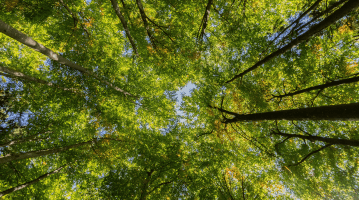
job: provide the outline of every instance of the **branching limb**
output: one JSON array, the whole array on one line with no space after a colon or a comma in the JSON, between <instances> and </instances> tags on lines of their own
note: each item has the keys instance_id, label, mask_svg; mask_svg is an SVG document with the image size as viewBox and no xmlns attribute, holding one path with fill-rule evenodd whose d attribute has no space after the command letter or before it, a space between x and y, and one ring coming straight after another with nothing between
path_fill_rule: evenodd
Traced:
<instances>
[{"instance_id":1,"label":"branching limb","mask_svg":"<svg viewBox=\"0 0 359 200\"><path fill-rule=\"evenodd\" d=\"M203 36L204 36L207 25L208 24L208 20L210 12L211 5L213 4L213 0L208 0L207 6L206 7L205 12L202 19L202 23L201 25L202 29L199 35L197 35L197 38L202 40Z\"/></svg>"},{"instance_id":2,"label":"branching limb","mask_svg":"<svg viewBox=\"0 0 359 200\"><path fill-rule=\"evenodd\" d=\"M79 20L76 15L72 12L70 8L65 4L63 0L59 0L60 2L71 15L74 20L74 27L76 27ZM80 24L83 29L84 29L88 36L89 38L90 36L90 35L87 29L86 30L86 26L85 28L81 22Z\"/></svg>"},{"instance_id":3,"label":"branching limb","mask_svg":"<svg viewBox=\"0 0 359 200\"><path fill-rule=\"evenodd\" d=\"M327 143L332 144L338 145L355 146L359 146L359 141L355 140L342 139L332 138L323 137L317 136L309 136L294 134L289 134L278 131L277 132L273 131L271 133L275 135L278 135L286 137L292 137L304 139L312 141L318 141Z\"/></svg>"},{"instance_id":4,"label":"branching limb","mask_svg":"<svg viewBox=\"0 0 359 200\"><path fill-rule=\"evenodd\" d=\"M284 97L292 96L303 93L315 90L320 90L317 95L323 90L330 87L337 86L344 84L347 84L357 82L359 81L359 76L351 78L350 78L337 81L332 81L328 83L320 85L314 86L301 90L300 90L293 92L286 93L282 95L273 95L273 98L278 98L280 99Z\"/></svg>"},{"instance_id":5,"label":"branching limb","mask_svg":"<svg viewBox=\"0 0 359 200\"><path fill-rule=\"evenodd\" d=\"M130 31L128 27L127 23L120 10L118 6L117 0L111 0L112 5L114 10L115 10L116 14L119 18L125 30L126 34L136 55L138 56L138 53L136 45L130 33ZM123 4L124 6L124 3Z\"/></svg>"},{"instance_id":6,"label":"branching limb","mask_svg":"<svg viewBox=\"0 0 359 200\"><path fill-rule=\"evenodd\" d=\"M35 82L41 84L56 88L61 89L65 91L69 91L73 93L77 93L77 89L71 88L64 88L50 82L45 81L40 79L34 78L36 77L29 76L20 72L19 72L7 67L4 67L0 66L0 74L1 75L8 77L17 79L23 81ZM8 74L1 73L2 72L4 72Z\"/></svg>"},{"instance_id":7,"label":"branching limb","mask_svg":"<svg viewBox=\"0 0 359 200\"><path fill-rule=\"evenodd\" d=\"M302 163L311 156L316 153L317 153L326 148L333 145L334 144L328 144L324 146L317 150L313 151L306 156L300 161L297 163L291 165L287 165L289 166L287 167L296 166Z\"/></svg>"},{"instance_id":8,"label":"branching limb","mask_svg":"<svg viewBox=\"0 0 359 200\"><path fill-rule=\"evenodd\" d=\"M142 20L146 30L148 36L151 42L155 49L156 47L156 45L154 36L152 34L149 26L147 20L148 17L146 16L143 6L141 2L141 0L136 0L137 5L139 9Z\"/></svg>"},{"instance_id":9,"label":"branching limb","mask_svg":"<svg viewBox=\"0 0 359 200\"><path fill-rule=\"evenodd\" d=\"M170 37L170 35L162 28L166 26L161 26L156 23L148 17L146 16L149 21L154 25L160 29L161 29L162 32L173 42L175 41Z\"/></svg>"},{"instance_id":10,"label":"branching limb","mask_svg":"<svg viewBox=\"0 0 359 200\"><path fill-rule=\"evenodd\" d=\"M251 67L245 70L228 81L225 83L229 83L241 77L252 71L271 60L276 57L286 52L296 45L311 38L312 36L331 25L332 24L346 15L359 6L359 1L357 0L349 0L349 1L321 22L313 26L306 32L295 39L285 46L281 48L260 60Z\"/></svg>"}]
</instances>

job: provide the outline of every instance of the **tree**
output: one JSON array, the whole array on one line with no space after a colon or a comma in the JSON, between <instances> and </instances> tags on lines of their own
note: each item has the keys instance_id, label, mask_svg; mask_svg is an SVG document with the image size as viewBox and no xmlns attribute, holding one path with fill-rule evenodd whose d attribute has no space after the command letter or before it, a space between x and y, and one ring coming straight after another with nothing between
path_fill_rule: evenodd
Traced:
<instances>
[{"instance_id":1,"label":"tree","mask_svg":"<svg viewBox=\"0 0 359 200\"><path fill-rule=\"evenodd\" d=\"M354 199L359 196L358 127L358 59L359 54L358 35L359 2L355 0L285 0L202 1L176 0L142 1L112 0L73 1L31 0L14 1L0 0L0 56L0 74L2 81L0 85L0 191L10 199L57 199L61 198L82 199L257 199ZM186 86L194 86L190 94L178 98L177 92Z\"/></svg>"}]
</instances>

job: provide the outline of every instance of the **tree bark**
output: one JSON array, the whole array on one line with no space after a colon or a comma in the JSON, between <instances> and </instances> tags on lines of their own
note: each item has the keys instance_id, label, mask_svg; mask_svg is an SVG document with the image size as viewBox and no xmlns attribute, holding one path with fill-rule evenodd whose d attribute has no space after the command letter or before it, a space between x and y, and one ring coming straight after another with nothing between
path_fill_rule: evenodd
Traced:
<instances>
[{"instance_id":1,"label":"tree bark","mask_svg":"<svg viewBox=\"0 0 359 200\"><path fill-rule=\"evenodd\" d=\"M118 4L116 0L111 0L112 5L116 13L116 14L119 18L125 30L126 34L136 55L138 56L138 52L136 46L136 45L130 33L130 30L128 28L127 23L120 10L118 6Z\"/></svg>"},{"instance_id":2,"label":"tree bark","mask_svg":"<svg viewBox=\"0 0 359 200\"><path fill-rule=\"evenodd\" d=\"M325 106L315 107L296 109L277 111L251 114L243 115L217 108L219 111L235 116L231 119L227 119L222 123L231 123L243 121L250 121L273 120L308 120L306 121L313 120L329 120L334 121L338 120L343 121L359 121L359 103L354 103L350 104L346 104Z\"/></svg>"},{"instance_id":3,"label":"tree bark","mask_svg":"<svg viewBox=\"0 0 359 200\"><path fill-rule=\"evenodd\" d=\"M66 165L60 167L55 170L45 174L33 180L17 186L4 191L0 192L0 197L4 196L13 192L15 192L19 190L23 189L35 183L39 182L39 181L48 177L53 174L60 172Z\"/></svg>"},{"instance_id":4,"label":"tree bark","mask_svg":"<svg viewBox=\"0 0 359 200\"><path fill-rule=\"evenodd\" d=\"M358 82L359 80L359 76L357 77L355 77L341 80L337 81L333 81L325 84L314 86L301 90L300 90L293 92L288 93L283 95L279 95L275 96L273 95L274 98L281 98L285 97L292 96L306 92L307 92L320 89L321 90L331 87L336 86L338 86L342 84Z\"/></svg>"},{"instance_id":5,"label":"tree bark","mask_svg":"<svg viewBox=\"0 0 359 200\"><path fill-rule=\"evenodd\" d=\"M294 134L290 134L284 133L277 131L278 132L272 131L272 134L287 137L294 138L292 137L304 139L312 141L319 141L335 145L341 145L354 146L358 146L359 148L359 141L355 140L339 139L333 138L329 138L317 136L300 135Z\"/></svg>"},{"instance_id":6,"label":"tree bark","mask_svg":"<svg viewBox=\"0 0 359 200\"><path fill-rule=\"evenodd\" d=\"M256 63L251 67L247 69L234 77L225 83L229 83L233 81L238 78L242 77L246 74L262 65L276 57L284 53L289 50L296 45L306 40L307 40L315 34L319 32L327 27L336 21L340 19L353 10L359 6L359 1L357 0L349 0L348 2L344 4L344 5L318 24L311 27L308 31L301 35L291 42L285 46L278 50L272 53Z\"/></svg>"},{"instance_id":7,"label":"tree bark","mask_svg":"<svg viewBox=\"0 0 359 200\"><path fill-rule=\"evenodd\" d=\"M208 0L208 1L205 12L202 19L202 29L200 34L198 38L199 39L203 39L203 35L204 36L207 25L210 12L211 5L213 4L213 0Z\"/></svg>"},{"instance_id":8,"label":"tree bark","mask_svg":"<svg viewBox=\"0 0 359 200\"><path fill-rule=\"evenodd\" d=\"M10 154L3 156L0 157L0 164L1 164L13 161L18 160L24 159L31 158L48 155L50 154L57 153L81 146L94 142L94 139L89 141L71 145L68 146L55 149L49 149L43 150L31 151L24 153Z\"/></svg>"},{"instance_id":9,"label":"tree bark","mask_svg":"<svg viewBox=\"0 0 359 200\"><path fill-rule=\"evenodd\" d=\"M1 72L1 75L7 76L13 78L15 78L26 81L34 82L52 87L64 90L65 91L70 91L75 93L75 90L77 89L69 88L65 88L58 86L57 85L50 82L45 81L28 75L22 73L9 68L0 66L0 71L7 73L8 74L2 74Z\"/></svg>"},{"instance_id":10,"label":"tree bark","mask_svg":"<svg viewBox=\"0 0 359 200\"><path fill-rule=\"evenodd\" d=\"M21 32L7 24L1 20L0 21L0 32L1 32L10 37L16 40L21 43L26 45L31 48L45 55L51 59L67 66L71 68L79 71L89 76L94 78L102 83L115 90L119 92L120 92L126 96L134 96L129 93L115 86L109 82L101 78L94 73L79 65L57 54L51 50L39 43L34 40L30 37Z\"/></svg>"}]
</instances>

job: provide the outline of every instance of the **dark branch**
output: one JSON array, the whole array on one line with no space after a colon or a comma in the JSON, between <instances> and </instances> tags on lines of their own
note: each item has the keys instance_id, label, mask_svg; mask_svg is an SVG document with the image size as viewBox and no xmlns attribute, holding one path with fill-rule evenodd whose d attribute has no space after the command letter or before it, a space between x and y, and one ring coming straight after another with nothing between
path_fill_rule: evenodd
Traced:
<instances>
[{"instance_id":1,"label":"dark branch","mask_svg":"<svg viewBox=\"0 0 359 200\"><path fill-rule=\"evenodd\" d=\"M126 34L136 55L138 56L138 53L136 45L130 33L130 31L127 25L127 23L121 12L119 8L116 0L111 0L112 5L116 13L116 14L119 18L125 30Z\"/></svg>"},{"instance_id":2,"label":"dark branch","mask_svg":"<svg viewBox=\"0 0 359 200\"><path fill-rule=\"evenodd\" d=\"M334 145L332 144L328 144L324 146L317 150L313 151L306 156L300 161L297 163L291 165L287 165L289 166L287 167L296 166L302 163L308 158L312 155L318 152L319 152L324 149L328 147Z\"/></svg>"},{"instance_id":3,"label":"dark branch","mask_svg":"<svg viewBox=\"0 0 359 200\"><path fill-rule=\"evenodd\" d=\"M152 34L149 26L147 20L148 17L146 16L143 6L141 2L141 0L136 0L137 5L139 9L142 20L146 30L148 36L154 48L156 48L155 40L153 35Z\"/></svg>"},{"instance_id":4,"label":"dark branch","mask_svg":"<svg viewBox=\"0 0 359 200\"><path fill-rule=\"evenodd\" d=\"M278 131L277 132L273 131L272 130L272 134L287 137L294 137L308 140L313 141L319 141L332 144L338 145L355 146L359 147L359 141L355 140L342 139L332 138L323 137L317 136L309 136L294 134L289 134Z\"/></svg>"},{"instance_id":5,"label":"dark branch","mask_svg":"<svg viewBox=\"0 0 359 200\"><path fill-rule=\"evenodd\" d=\"M359 76L351 78L350 78L337 81L333 81L325 84L314 86L302 90L294 91L296 92L291 92L281 95L276 95L278 96L273 95L273 98L281 98L285 97L292 96L303 93L315 90L323 90L330 87L337 86L342 85L340 84L345 84L357 82L359 81Z\"/></svg>"},{"instance_id":6,"label":"dark branch","mask_svg":"<svg viewBox=\"0 0 359 200\"><path fill-rule=\"evenodd\" d=\"M284 53L289 50L296 45L311 38L314 35L327 27L343 17L354 9L358 7L359 5L359 1L357 0L350 0L345 4L341 7L341 8L337 10L321 22L320 23L315 25L308 30L308 31L301 35L285 46L281 48L262 59L256 63L251 67L245 70L228 81L225 83L230 83L238 78L242 77L246 74L271 60L276 57Z\"/></svg>"},{"instance_id":7,"label":"dark branch","mask_svg":"<svg viewBox=\"0 0 359 200\"><path fill-rule=\"evenodd\" d=\"M213 4L213 0L208 0L208 1L204 15L202 19L202 25L201 23L202 29L200 35L198 36L197 37L202 40L203 37L208 23L208 21L211 5Z\"/></svg>"}]
</instances>

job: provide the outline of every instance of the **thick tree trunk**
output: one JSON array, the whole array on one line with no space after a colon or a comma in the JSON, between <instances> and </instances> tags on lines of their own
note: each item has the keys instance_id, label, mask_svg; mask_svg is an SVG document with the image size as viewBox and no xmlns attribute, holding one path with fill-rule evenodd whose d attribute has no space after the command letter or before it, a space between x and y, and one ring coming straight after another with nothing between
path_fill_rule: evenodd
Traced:
<instances>
[{"instance_id":1,"label":"thick tree trunk","mask_svg":"<svg viewBox=\"0 0 359 200\"><path fill-rule=\"evenodd\" d=\"M335 86L340 86L338 85L344 84L358 82L359 80L359 76L357 77L355 77L341 80L337 81L333 81L325 84L314 86L301 90L300 90L293 92L292 92L282 95L272 96L275 98L281 98L285 97L292 96L303 93L315 90L319 90L317 89L323 90L327 88Z\"/></svg>"},{"instance_id":2,"label":"thick tree trunk","mask_svg":"<svg viewBox=\"0 0 359 200\"><path fill-rule=\"evenodd\" d=\"M359 141L355 140L339 139L333 138L329 138L317 136L300 135L294 134L290 134L284 133L277 131L278 132L273 131L272 134L276 135L285 136L283 137L297 138L306 139L312 141L319 141L331 144L338 145L356 146L359 147Z\"/></svg>"},{"instance_id":3,"label":"thick tree trunk","mask_svg":"<svg viewBox=\"0 0 359 200\"><path fill-rule=\"evenodd\" d=\"M1 20L0 21L0 32L1 32L10 37L16 40L21 43L26 45L31 48L47 56L51 59L67 66L71 68L79 71L94 78L102 83L115 90L122 93L126 96L134 96L129 93L115 86L109 82L101 78L94 73L71 61L57 54L51 50L41 44L40 44L34 40L30 37L21 32L7 24Z\"/></svg>"},{"instance_id":4,"label":"thick tree trunk","mask_svg":"<svg viewBox=\"0 0 359 200\"><path fill-rule=\"evenodd\" d=\"M48 155L50 154L57 153L81 146L88 144L90 144L95 141L94 140L90 140L90 141L80 143L71 145L68 146L55 149L51 149L32 151L24 153L10 154L3 156L0 157L0 164L1 164L17 160L31 158Z\"/></svg>"},{"instance_id":5,"label":"thick tree trunk","mask_svg":"<svg viewBox=\"0 0 359 200\"><path fill-rule=\"evenodd\" d=\"M11 78L21 79L19 80L34 82L52 87L62 89L62 90L74 92L77 89L69 88L65 88L58 86L57 85L50 82L45 81L22 73L9 68L0 66L0 71L7 73L8 74L2 74L1 72L1 75L7 76Z\"/></svg>"},{"instance_id":6,"label":"thick tree trunk","mask_svg":"<svg viewBox=\"0 0 359 200\"><path fill-rule=\"evenodd\" d=\"M297 109L277 111L251 114L243 115L228 111L218 108L217 109L225 113L236 116L234 118L225 120L224 122L225 124L243 121L250 121L273 120L314 120L351 121L359 121L359 103L354 103L350 104L346 104L326 106L314 107Z\"/></svg>"},{"instance_id":7,"label":"thick tree trunk","mask_svg":"<svg viewBox=\"0 0 359 200\"><path fill-rule=\"evenodd\" d=\"M359 1L357 0L349 0L348 2L344 4L344 5L318 24L311 27L308 31L301 35L291 42L285 46L278 50L272 53L256 63L251 67L247 69L241 73L235 76L230 80L225 83L229 83L233 81L238 78L242 77L246 74L262 65L276 57L284 53L289 50L296 45L306 40L307 40L315 34L319 32L327 27L336 21L340 19L353 10L359 6Z\"/></svg>"},{"instance_id":8,"label":"thick tree trunk","mask_svg":"<svg viewBox=\"0 0 359 200\"><path fill-rule=\"evenodd\" d=\"M60 167L55 170L45 174L33 180L17 186L4 191L0 192L0 197L1 197L8 194L12 193L27 187L35 183L39 182L39 181L48 177L53 174L60 172L66 165Z\"/></svg>"},{"instance_id":9,"label":"thick tree trunk","mask_svg":"<svg viewBox=\"0 0 359 200\"><path fill-rule=\"evenodd\" d=\"M112 5L116 13L116 14L119 18L125 30L126 34L136 55L138 56L138 52L134 41L130 33L129 29L127 25L127 23L120 10L118 6L118 4L116 0L111 0Z\"/></svg>"}]
</instances>

